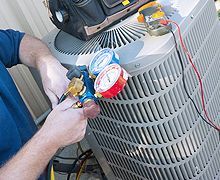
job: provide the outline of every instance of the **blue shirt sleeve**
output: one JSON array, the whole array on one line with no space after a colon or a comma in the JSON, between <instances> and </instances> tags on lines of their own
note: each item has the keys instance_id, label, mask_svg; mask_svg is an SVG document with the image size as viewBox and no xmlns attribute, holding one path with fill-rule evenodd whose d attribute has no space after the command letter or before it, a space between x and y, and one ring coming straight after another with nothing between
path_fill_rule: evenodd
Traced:
<instances>
[{"instance_id":1,"label":"blue shirt sleeve","mask_svg":"<svg viewBox=\"0 0 220 180\"><path fill-rule=\"evenodd\" d=\"M5 67L9 68L16 64L20 63L19 56L19 48L21 40L25 34L18 31L15 31L10 29L8 30L0 30L0 60L5 66Z\"/></svg>"}]
</instances>

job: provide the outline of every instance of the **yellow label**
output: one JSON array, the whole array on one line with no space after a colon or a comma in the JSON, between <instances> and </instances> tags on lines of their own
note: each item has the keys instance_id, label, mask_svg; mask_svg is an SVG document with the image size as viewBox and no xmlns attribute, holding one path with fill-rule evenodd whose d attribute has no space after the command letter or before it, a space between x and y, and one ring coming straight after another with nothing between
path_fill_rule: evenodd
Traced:
<instances>
[{"instance_id":1,"label":"yellow label","mask_svg":"<svg viewBox=\"0 0 220 180\"><path fill-rule=\"evenodd\" d=\"M123 3L122 4L125 6L130 4L130 1L129 0L125 0L121 2Z\"/></svg>"},{"instance_id":2,"label":"yellow label","mask_svg":"<svg viewBox=\"0 0 220 180\"><path fill-rule=\"evenodd\" d=\"M166 16L164 15L166 14L162 11L157 11L156 13L152 14L152 18L156 19L159 18Z\"/></svg>"}]
</instances>

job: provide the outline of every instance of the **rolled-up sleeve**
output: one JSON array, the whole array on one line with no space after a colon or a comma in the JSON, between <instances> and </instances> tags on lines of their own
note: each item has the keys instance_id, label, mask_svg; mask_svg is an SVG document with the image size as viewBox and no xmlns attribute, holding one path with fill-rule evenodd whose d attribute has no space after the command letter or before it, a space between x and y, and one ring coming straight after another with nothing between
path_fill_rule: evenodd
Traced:
<instances>
[{"instance_id":1,"label":"rolled-up sleeve","mask_svg":"<svg viewBox=\"0 0 220 180\"><path fill-rule=\"evenodd\" d=\"M24 35L24 33L18 31L14 31L14 30L9 29L7 30L0 30L0 61L8 68L9 68L19 63L20 63L19 56L19 49L20 43Z\"/></svg>"}]
</instances>

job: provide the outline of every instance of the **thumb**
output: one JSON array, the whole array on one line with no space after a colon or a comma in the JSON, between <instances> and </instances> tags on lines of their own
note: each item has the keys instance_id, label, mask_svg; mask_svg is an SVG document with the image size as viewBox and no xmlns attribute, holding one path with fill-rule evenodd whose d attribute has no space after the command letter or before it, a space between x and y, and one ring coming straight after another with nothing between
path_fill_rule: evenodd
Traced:
<instances>
[{"instance_id":1,"label":"thumb","mask_svg":"<svg viewBox=\"0 0 220 180\"><path fill-rule=\"evenodd\" d=\"M66 99L58 105L57 104L57 108L60 108L58 109L64 111L70 108L72 108L73 104L76 103L76 100L71 98L68 98Z\"/></svg>"},{"instance_id":2,"label":"thumb","mask_svg":"<svg viewBox=\"0 0 220 180\"><path fill-rule=\"evenodd\" d=\"M85 103L84 102L83 109L83 110L85 117L92 118L96 118L100 113L100 106L95 103L95 101L90 101Z\"/></svg>"}]
</instances>

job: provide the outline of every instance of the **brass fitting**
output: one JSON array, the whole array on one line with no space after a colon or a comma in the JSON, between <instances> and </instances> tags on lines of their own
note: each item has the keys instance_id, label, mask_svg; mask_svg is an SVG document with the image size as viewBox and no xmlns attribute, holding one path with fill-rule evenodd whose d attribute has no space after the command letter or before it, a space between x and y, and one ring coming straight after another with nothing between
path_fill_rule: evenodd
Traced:
<instances>
[{"instance_id":1,"label":"brass fitting","mask_svg":"<svg viewBox=\"0 0 220 180\"><path fill-rule=\"evenodd\" d=\"M83 83L82 78L76 78L74 77L69 84L68 87L67 91L72 95L74 96L78 96L80 93L84 88L84 81Z\"/></svg>"}]
</instances>

